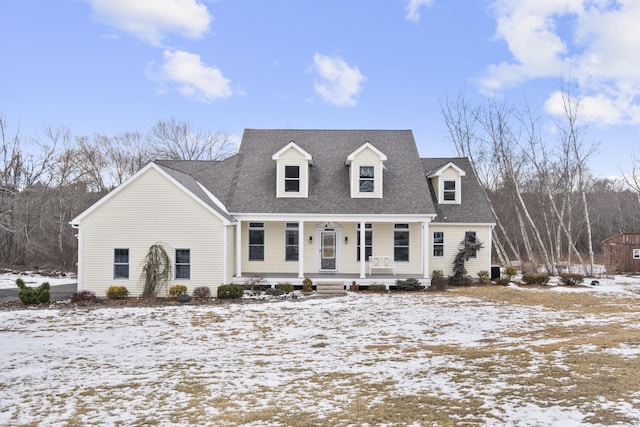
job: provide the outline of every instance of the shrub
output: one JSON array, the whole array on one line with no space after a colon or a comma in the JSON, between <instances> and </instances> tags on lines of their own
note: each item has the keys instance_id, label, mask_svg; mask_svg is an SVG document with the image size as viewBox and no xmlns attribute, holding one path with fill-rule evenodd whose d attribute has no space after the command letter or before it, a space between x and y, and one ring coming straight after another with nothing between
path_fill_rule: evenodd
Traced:
<instances>
[{"instance_id":1,"label":"shrub","mask_svg":"<svg viewBox=\"0 0 640 427\"><path fill-rule=\"evenodd\" d=\"M564 274L560 274L560 283L567 286L574 286L579 284L583 282L584 278L584 276L579 274L563 273Z\"/></svg>"},{"instance_id":2,"label":"shrub","mask_svg":"<svg viewBox=\"0 0 640 427\"><path fill-rule=\"evenodd\" d=\"M489 283L489 279L490 275L488 271L486 270L482 270L477 273L478 277L480 283Z\"/></svg>"},{"instance_id":3,"label":"shrub","mask_svg":"<svg viewBox=\"0 0 640 427\"><path fill-rule=\"evenodd\" d=\"M352 282L350 286L350 291L353 292L357 292L359 290L359 286L356 281L352 281Z\"/></svg>"},{"instance_id":4,"label":"shrub","mask_svg":"<svg viewBox=\"0 0 640 427\"><path fill-rule=\"evenodd\" d=\"M124 286L111 286L107 289L106 293L106 297L113 300L116 299L122 299L128 297L129 293L128 289Z\"/></svg>"},{"instance_id":5,"label":"shrub","mask_svg":"<svg viewBox=\"0 0 640 427\"><path fill-rule=\"evenodd\" d=\"M280 296L285 294L285 292L284 290L277 287L275 288L270 288L266 289L265 294L267 295L276 296Z\"/></svg>"},{"instance_id":6,"label":"shrub","mask_svg":"<svg viewBox=\"0 0 640 427\"><path fill-rule=\"evenodd\" d=\"M303 288L303 292L306 293L311 293L313 289L312 286L313 282L312 281L309 277L305 277L303 281L302 282Z\"/></svg>"},{"instance_id":7,"label":"shrub","mask_svg":"<svg viewBox=\"0 0 640 427\"><path fill-rule=\"evenodd\" d=\"M424 288L420 281L414 278L409 278L405 280L400 279L396 280L396 285L399 291L420 291L424 289Z\"/></svg>"},{"instance_id":8,"label":"shrub","mask_svg":"<svg viewBox=\"0 0 640 427\"><path fill-rule=\"evenodd\" d=\"M498 285L505 286L509 285L509 284L511 280L509 277L500 277L495 280L495 283Z\"/></svg>"},{"instance_id":9,"label":"shrub","mask_svg":"<svg viewBox=\"0 0 640 427\"><path fill-rule=\"evenodd\" d=\"M211 292L209 287L196 287L193 291L193 297L196 298L206 299L211 297Z\"/></svg>"},{"instance_id":10,"label":"shrub","mask_svg":"<svg viewBox=\"0 0 640 427\"><path fill-rule=\"evenodd\" d=\"M244 289L256 292L261 292L265 291L271 287L261 276L255 276L248 279L244 282Z\"/></svg>"},{"instance_id":11,"label":"shrub","mask_svg":"<svg viewBox=\"0 0 640 427\"><path fill-rule=\"evenodd\" d=\"M448 279L443 277L435 278L434 276L431 280L431 284L429 288L427 289L430 291L442 291L447 289L448 285Z\"/></svg>"},{"instance_id":12,"label":"shrub","mask_svg":"<svg viewBox=\"0 0 640 427\"><path fill-rule=\"evenodd\" d=\"M72 295L71 300L72 303L92 303L96 301L96 294L90 291L84 290L83 291L77 292Z\"/></svg>"},{"instance_id":13,"label":"shrub","mask_svg":"<svg viewBox=\"0 0 640 427\"><path fill-rule=\"evenodd\" d=\"M433 270L431 276L432 279L440 279L444 278L444 274L442 270Z\"/></svg>"},{"instance_id":14,"label":"shrub","mask_svg":"<svg viewBox=\"0 0 640 427\"><path fill-rule=\"evenodd\" d=\"M458 275L454 274L453 276L449 276L448 284L451 285L471 285L473 281L470 275Z\"/></svg>"},{"instance_id":15,"label":"shrub","mask_svg":"<svg viewBox=\"0 0 640 427\"><path fill-rule=\"evenodd\" d=\"M386 293L387 291L386 286L382 284L373 284L368 286L367 290L371 292L378 293Z\"/></svg>"},{"instance_id":16,"label":"shrub","mask_svg":"<svg viewBox=\"0 0 640 427\"><path fill-rule=\"evenodd\" d=\"M522 275L522 281L529 285L546 285L549 281L550 278L548 274L542 273L529 272Z\"/></svg>"},{"instance_id":17,"label":"shrub","mask_svg":"<svg viewBox=\"0 0 640 427\"><path fill-rule=\"evenodd\" d=\"M185 293L180 293L182 294L178 294L176 298L177 302L185 303L190 301L192 297L189 295Z\"/></svg>"},{"instance_id":18,"label":"shrub","mask_svg":"<svg viewBox=\"0 0 640 427\"><path fill-rule=\"evenodd\" d=\"M182 295L187 293L187 287L184 285L174 285L169 288L169 295L175 297Z\"/></svg>"},{"instance_id":19,"label":"shrub","mask_svg":"<svg viewBox=\"0 0 640 427\"><path fill-rule=\"evenodd\" d=\"M242 298L244 291L243 285L231 284L223 285L218 287L217 293L217 297L221 299L233 299Z\"/></svg>"},{"instance_id":20,"label":"shrub","mask_svg":"<svg viewBox=\"0 0 640 427\"><path fill-rule=\"evenodd\" d=\"M49 302L50 300L50 286L48 282L45 282L36 288L32 288L25 285L24 281L20 278L16 279L16 284L19 289L18 296L22 303L26 305L30 305Z\"/></svg>"},{"instance_id":21,"label":"shrub","mask_svg":"<svg viewBox=\"0 0 640 427\"><path fill-rule=\"evenodd\" d=\"M509 266L505 267L505 275L510 279L518 274L518 270L517 267L513 266Z\"/></svg>"},{"instance_id":22,"label":"shrub","mask_svg":"<svg viewBox=\"0 0 640 427\"><path fill-rule=\"evenodd\" d=\"M282 293L292 293L294 290L294 288L292 284L288 283L279 283L277 284L276 284L275 288L280 290L284 292Z\"/></svg>"}]
</instances>

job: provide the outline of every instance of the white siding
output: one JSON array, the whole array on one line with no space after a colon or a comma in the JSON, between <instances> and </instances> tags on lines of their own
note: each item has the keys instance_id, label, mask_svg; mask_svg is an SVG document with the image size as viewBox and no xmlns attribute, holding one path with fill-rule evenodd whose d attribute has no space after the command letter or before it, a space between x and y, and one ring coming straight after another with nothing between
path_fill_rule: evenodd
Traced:
<instances>
[{"instance_id":1,"label":"white siding","mask_svg":"<svg viewBox=\"0 0 640 427\"><path fill-rule=\"evenodd\" d=\"M276 185L277 197L281 198L294 197L308 197L308 185L309 165L303 154L295 148L291 147L281 154L277 162L277 170L276 177L277 181ZM300 174L300 189L299 193L289 193L284 191L285 173L285 166L299 166Z\"/></svg>"},{"instance_id":2,"label":"white siding","mask_svg":"<svg viewBox=\"0 0 640 427\"><path fill-rule=\"evenodd\" d=\"M159 241L167 246L170 257L174 260L176 248L187 248L191 250L191 279L174 280L168 285L185 284L191 293L194 287L209 286L214 296L218 285L224 282L224 229L221 220L194 200L155 169L152 167L84 218L81 223L83 243L82 271L83 289L92 291L102 297L110 285L122 285L128 288L131 296L138 296L143 291L138 279L149 246ZM129 248L129 280L113 280L113 248Z\"/></svg>"},{"instance_id":3,"label":"white siding","mask_svg":"<svg viewBox=\"0 0 640 427\"><path fill-rule=\"evenodd\" d=\"M453 262L457 254L461 247L461 242L464 240L466 231L475 231L477 240L483 243L484 248L477 252L477 257L469 260L465 263L465 267L469 275L473 277L477 277L477 273L482 270L490 271L491 261L491 250L490 246L491 240L491 227L486 225L462 224L454 224L450 225L442 224L430 224L428 237L430 254L429 263L429 276L433 270L442 270L445 276L453 274ZM433 257L433 232L439 231L444 233L444 257Z\"/></svg>"},{"instance_id":4,"label":"white siding","mask_svg":"<svg viewBox=\"0 0 640 427\"><path fill-rule=\"evenodd\" d=\"M379 155L373 150L367 147L365 148L356 155L350 166L350 176L351 198L383 198L383 163ZM374 191L371 193L359 193L359 182L360 166L374 166Z\"/></svg>"}]
</instances>

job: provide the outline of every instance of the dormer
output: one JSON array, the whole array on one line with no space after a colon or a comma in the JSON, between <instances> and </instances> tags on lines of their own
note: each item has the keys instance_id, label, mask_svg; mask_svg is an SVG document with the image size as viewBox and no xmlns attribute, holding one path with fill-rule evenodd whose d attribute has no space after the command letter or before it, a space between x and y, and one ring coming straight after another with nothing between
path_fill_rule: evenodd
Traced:
<instances>
[{"instance_id":1,"label":"dormer","mask_svg":"<svg viewBox=\"0 0 640 427\"><path fill-rule=\"evenodd\" d=\"M309 185L309 168L313 163L312 156L292 141L272 156L271 158L276 161L276 197L281 198L304 198L308 197Z\"/></svg>"},{"instance_id":2,"label":"dormer","mask_svg":"<svg viewBox=\"0 0 640 427\"><path fill-rule=\"evenodd\" d=\"M431 181L437 197L439 204L461 204L461 177L466 175L465 171L460 168L452 162L449 162L431 174L427 176Z\"/></svg>"},{"instance_id":3,"label":"dormer","mask_svg":"<svg viewBox=\"0 0 640 427\"><path fill-rule=\"evenodd\" d=\"M387 156L367 141L361 146L347 157L345 164L349 166L350 188L352 198L383 198L383 162L387 160Z\"/></svg>"}]
</instances>

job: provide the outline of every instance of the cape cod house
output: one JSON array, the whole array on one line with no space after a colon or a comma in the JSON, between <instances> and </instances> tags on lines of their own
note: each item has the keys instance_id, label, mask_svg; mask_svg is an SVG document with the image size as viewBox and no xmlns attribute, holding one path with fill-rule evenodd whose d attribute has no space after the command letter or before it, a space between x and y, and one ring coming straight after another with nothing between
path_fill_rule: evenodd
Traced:
<instances>
[{"instance_id":1,"label":"cape cod house","mask_svg":"<svg viewBox=\"0 0 640 427\"><path fill-rule=\"evenodd\" d=\"M299 285L304 277L337 279L346 282L393 284L398 277L428 279L434 269L452 275L452 262L464 238L475 238L485 244L465 265L472 277L482 270L491 270L491 232L495 221L467 158L420 158L411 130L268 130L246 129L238 153L223 161L158 161L149 163L132 177L71 221L78 234L78 288L103 295L108 287L115 284L127 286L132 296L143 292L139 279L144 258L151 245L159 241L170 249L175 284L186 284L190 291L199 286L209 286L214 294L218 284L242 283L255 275L275 283L283 281Z\"/></svg>"}]
</instances>

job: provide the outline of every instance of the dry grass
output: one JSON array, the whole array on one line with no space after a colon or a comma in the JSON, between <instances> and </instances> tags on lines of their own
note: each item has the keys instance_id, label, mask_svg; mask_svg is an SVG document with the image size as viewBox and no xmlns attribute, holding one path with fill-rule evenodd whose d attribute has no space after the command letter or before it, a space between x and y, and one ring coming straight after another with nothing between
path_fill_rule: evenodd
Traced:
<instances>
[{"instance_id":1,"label":"dry grass","mask_svg":"<svg viewBox=\"0 0 640 427\"><path fill-rule=\"evenodd\" d=\"M109 407L116 413L124 396L144 394L171 385L170 393L148 396L127 404L126 410L137 415L128 422L135 425L153 425L164 424L234 426L250 425L309 426L394 425L399 426L413 424L446 426L512 423L502 405L506 403L516 410L532 403L542 408L555 407L579 411L585 415L581 422L599 424L635 424L640 422L620 408L640 406L640 350L640 329L638 325L638 299L575 293L556 293L544 288L522 290L491 286L461 288L438 295L438 308L431 294L415 294L415 310L443 310L450 304L461 304L459 297L467 297L463 304L496 306L508 313L531 307L555 312L555 322L545 323L535 319L525 332L514 330L478 340L477 345L465 346L445 341L436 343L403 337L402 333L381 330L375 339L357 349L348 347L349 333L344 336L346 352L358 352L359 359L348 359L349 353L336 362L335 373L314 370L314 358L334 354L336 326L327 323L322 331L315 330L304 338L311 351L303 355L289 354L287 348L269 340L281 333L280 327L296 308L281 306L280 314L268 319L259 313L250 320L254 334L264 340L259 348L243 348L226 368L237 372L233 379L260 383L263 377L278 376L280 359L298 360L287 377L276 385L253 386L248 392L227 395L219 378L193 374L199 370L196 361L184 359L180 365L156 367L165 374L167 384L148 384L143 377L123 383L91 387L79 385L52 400L62 402L74 395L76 402L73 413L67 418L66 425L80 425L96 407ZM428 391L413 392L389 375L362 375L353 367L375 372L376 366L393 367L393 361L420 361L411 378ZM218 314L201 310L187 321L193 328L203 328L202 334L193 338L207 345L206 327L215 328L227 319ZM215 333L230 341L246 332L240 328L226 328ZM326 311L328 317L349 315L347 310ZM457 328L456 324L441 323L440 328ZM621 348L639 350L632 354L621 352ZM179 327L181 319L175 319L172 326ZM439 330L424 332L436 336ZM14 416L14 421L20 418L20 409ZM445 383L450 390L437 388ZM172 402L176 394L182 398Z\"/></svg>"}]
</instances>

